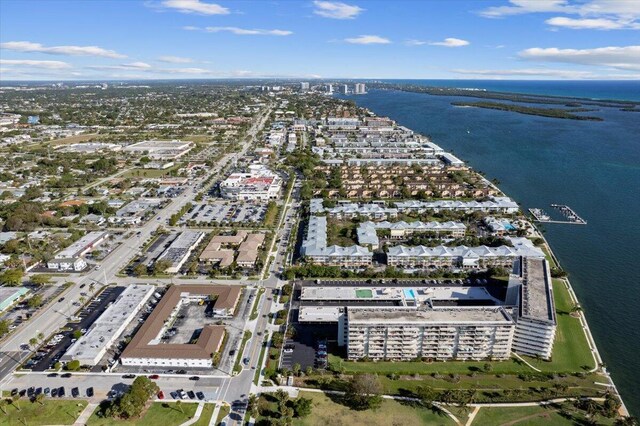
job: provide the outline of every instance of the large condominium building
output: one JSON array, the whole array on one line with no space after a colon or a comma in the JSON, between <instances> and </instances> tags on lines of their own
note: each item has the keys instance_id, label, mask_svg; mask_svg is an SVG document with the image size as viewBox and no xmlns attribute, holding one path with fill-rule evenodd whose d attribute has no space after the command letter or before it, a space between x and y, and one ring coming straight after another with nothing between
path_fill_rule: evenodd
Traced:
<instances>
[{"instance_id":1,"label":"large condominium building","mask_svg":"<svg viewBox=\"0 0 640 426\"><path fill-rule=\"evenodd\" d=\"M303 242L301 250L301 254L314 263L352 268L359 268L368 266L372 264L373 253L367 248L361 246L355 245L348 247L343 247L335 245L327 246L327 222L326 217L316 216L310 216L306 238Z\"/></svg>"},{"instance_id":2,"label":"large condominium building","mask_svg":"<svg viewBox=\"0 0 640 426\"><path fill-rule=\"evenodd\" d=\"M551 357L557 324L555 312L551 277L548 263L545 259L527 258L522 257L514 264L514 272L510 277L507 295L508 302L516 298L517 312L513 348L515 352L533 356L539 356L546 360Z\"/></svg>"},{"instance_id":3,"label":"large condominium building","mask_svg":"<svg viewBox=\"0 0 640 426\"><path fill-rule=\"evenodd\" d=\"M449 200L427 201L421 201L413 200L397 202L395 204L400 211L410 211L423 212L430 210L435 212L447 210L452 210L470 212L478 211L489 212L499 212L509 214L513 214L519 212L519 205L508 197L492 197L486 201L457 201Z\"/></svg>"},{"instance_id":4,"label":"large condominium building","mask_svg":"<svg viewBox=\"0 0 640 426\"><path fill-rule=\"evenodd\" d=\"M150 140L136 143L126 146L123 150L124 152L141 155L146 155L153 159L166 160L175 160L187 154L196 145L192 142L188 141L179 141L177 140L169 141Z\"/></svg>"},{"instance_id":5,"label":"large condominium building","mask_svg":"<svg viewBox=\"0 0 640 426\"><path fill-rule=\"evenodd\" d=\"M262 165L256 164L249 166L249 173L233 173L220 184L221 195L225 198L240 200L267 201L278 198L282 185L282 178Z\"/></svg>"},{"instance_id":6,"label":"large condominium building","mask_svg":"<svg viewBox=\"0 0 640 426\"><path fill-rule=\"evenodd\" d=\"M412 360L418 358L426 358L438 360L458 359L462 360L491 358L496 359L506 359L510 356L514 325L510 316L502 307L480 308L439 308L435 309L395 308L371 308L349 307L345 310L348 330L347 357L351 360L366 358L374 360Z\"/></svg>"},{"instance_id":7,"label":"large condominium building","mask_svg":"<svg viewBox=\"0 0 640 426\"><path fill-rule=\"evenodd\" d=\"M410 269L443 268L485 269L491 267L504 267L511 268L514 261L521 256L541 259L544 258L544 253L525 238L510 238L514 246L502 246L496 247L480 246L476 247L458 246L454 247L440 246L435 247L417 246L410 247L402 245L390 247L387 254L387 265Z\"/></svg>"},{"instance_id":8,"label":"large condominium building","mask_svg":"<svg viewBox=\"0 0 640 426\"><path fill-rule=\"evenodd\" d=\"M368 221L360 224L357 229L358 241L360 245L368 245L377 250L379 246L378 230L387 230L389 238L397 240L407 237L415 233L440 236L448 236L456 238L465 236L466 227L463 223L451 221L447 222L423 222L419 221L409 222L402 221L396 222L390 222L386 221L380 222L374 222Z\"/></svg>"}]
</instances>

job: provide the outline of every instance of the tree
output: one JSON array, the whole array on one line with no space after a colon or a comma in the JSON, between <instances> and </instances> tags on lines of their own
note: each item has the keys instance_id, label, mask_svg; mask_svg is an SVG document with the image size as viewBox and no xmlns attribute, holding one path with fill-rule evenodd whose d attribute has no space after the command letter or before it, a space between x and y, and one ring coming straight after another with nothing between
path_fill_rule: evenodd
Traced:
<instances>
[{"instance_id":1,"label":"tree","mask_svg":"<svg viewBox=\"0 0 640 426\"><path fill-rule=\"evenodd\" d=\"M627 416L619 418L618 418L615 423L616 426L638 426L638 421L635 417L631 416Z\"/></svg>"},{"instance_id":2,"label":"tree","mask_svg":"<svg viewBox=\"0 0 640 426\"><path fill-rule=\"evenodd\" d=\"M351 408L358 410L365 410L379 407L382 402L381 394L382 392L382 386L377 376L372 374L357 374L352 377L347 386L345 394L345 400Z\"/></svg>"},{"instance_id":3,"label":"tree","mask_svg":"<svg viewBox=\"0 0 640 426\"><path fill-rule=\"evenodd\" d=\"M38 404L43 405L44 405L43 401L45 397L44 393L40 393L35 396L35 400Z\"/></svg>"},{"instance_id":4,"label":"tree","mask_svg":"<svg viewBox=\"0 0 640 426\"><path fill-rule=\"evenodd\" d=\"M295 417L302 418L306 417L311 414L312 408L312 399L301 397L297 397L293 402L293 407Z\"/></svg>"},{"instance_id":5,"label":"tree","mask_svg":"<svg viewBox=\"0 0 640 426\"><path fill-rule=\"evenodd\" d=\"M75 371L79 370L81 365L79 360L72 360L67 363L65 367L67 371L68 370L71 371Z\"/></svg>"},{"instance_id":6,"label":"tree","mask_svg":"<svg viewBox=\"0 0 640 426\"><path fill-rule=\"evenodd\" d=\"M36 336L38 340L42 342L42 340L43 342L45 337L44 333L40 332Z\"/></svg>"},{"instance_id":7,"label":"tree","mask_svg":"<svg viewBox=\"0 0 640 426\"><path fill-rule=\"evenodd\" d=\"M28 344L33 348L37 347L38 341L39 340L35 337L33 337L29 339Z\"/></svg>"},{"instance_id":8,"label":"tree","mask_svg":"<svg viewBox=\"0 0 640 426\"><path fill-rule=\"evenodd\" d=\"M154 274L159 274L163 273L170 267L171 267L172 263L171 261L164 259L160 259L155 262L153 266L153 270Z\"/></svg>"},{"instance_id":9,"label":"tree","mask_svg":"<svg viewBox=\"0 0 640 426\"><path fill-rule=\"evenodd\" d=\"M295 363L292 367L293 374L297 376L299 376L301 372L301 366L299 363Z\"/></svg>"},{"instance_id":10,"label":"tree","mask_svg":"<svg viewBox=\"0 0 640 426\"><path fill-rule=\"evenodd\" d=\"M142 263L138 263L133 269L133 275L139 277L147 274L147 266Z\"/></svg>"},{"instance_id":11,"label":"tree","mask_svg":"<svg viewBox=\"0 0 640 426\"><path fill-rule=\"evenodd\" d=\"M7 320L6 319L0 321L0 337L1 337L8 333L10 329L9 328L11 323Z\"/></svg>"},{"instance_id":12,"label":"tree","mask_svg":"<svg viewBox=\"0 0 640 426\"><path fill-rule=\"evenodd\" d=\"M20 394L16 394L12 396L11 397L11 401L12 405L14 405L18 411L21 411L20 404L19 406L19 401L21 397Z\"/></svg>"},{"instance_id":13,"label":"tree","mask_svg":"<svg viewBox=\"0 0 640 426\"><path fill-rule=\"evenodd\" d=\"M6 416L7 412L4 407L8 404L8 401L4 399L0 399L0 409Z\"/></svg>"},{"instance_id":14,"label":"tree","mask_svg":"<svg viewBox=\"0 0 640 426\"><path fill-rule=\"evenodd\" d=\"M41 286L47 284L51 283L51 276L44 274L39 274L35 275L32 275L30 279L31 283L35 285Z\"/></svg>"},{"instance_id":15,"label":"tree","mask_svg":"<svg viewBox=\"0 0 640 426\"><path fill-rule=\"evenodd\" d=\"M42 295L38 294L37 294L32 297L28 299L27 304L28 307L33 308L37 308L41 306L43 302L43 300Z\"/></svg>"},{"instance_id":16,"label":"tree","mask_svg":"<svg viewBox=\"0 0 640 426\"><path fill-rule=\"evenodd\" d=\"M251 394L248 399L248 406L247 408L251 416L255 418L259 416L259 412L258 402L259 400L256 394Z\"/></svg>"},{"instance_id":17,"label":"tree","mask_svg":"<svg viewBox=\"0 0 640 426\"><path fill-rule=\"evenodd\" d=\"M184 414L184 411L182 406L182 402L181 400L177 400L175 404L176 404L176 406L181 412L182 413Z\"/></svg>"},{"instance_id":18,"label":"tree","mask_svg":"<svg viewBox=\"0 0 640 426\"><path fill-rule=\"evenodd\" d=\"M286 391L282 389L278 389L274 394L274 396L280 405L281 404L285 404L289 399L289 395Z\"/></svg>"},{"instance_id":19,"label":"tree","mask_svg":"<svg viewBox=\"0 0 640 426\"><path fill-rule=\"evenodd\" d=\"M432 408L434 399L436 398L436 392L429 386L417 386L415 393L416 397L420 399L421 404L428 408Z\"/></svg>"},{"instance_id":20,"label":"tree","mask_svg":"<svg viewBox=\"0 0 640 426\"><path fill-rule=\"evenodd\" d=\"M24 273L22 269L18 268L8 269L3 272L0 276L0 283L9 286L17 286L21 284Z\"/></svg>"},{"instance_id":21,"label":"tree","mask_svg":"<svg viewBox=\"0 0 640 426\"><path fill-rule=\"evenodd\" d=\"M73 338L75 339L79 339L82 335L82 331L77 329L73 331Z\"/></svg>"},{"instance_id":22,"label":"tree","mask_svg":"<svg viewBox=\"0 0 640 426\"><path fill-rule=\"evenodd\" d=\"M490 372L492 369L492 365L489 363L485 363L483 366L483 371L486 372Z\"/></svg>"}]
</instances>

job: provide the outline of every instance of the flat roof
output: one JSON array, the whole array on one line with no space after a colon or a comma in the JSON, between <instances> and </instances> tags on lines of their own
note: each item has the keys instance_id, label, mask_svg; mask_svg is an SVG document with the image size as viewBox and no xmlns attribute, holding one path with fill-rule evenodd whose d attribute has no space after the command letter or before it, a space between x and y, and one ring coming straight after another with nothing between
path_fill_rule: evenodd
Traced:
<instances>
[{"instance_id":1,"label":"flat roof","mask_svg":"<svg viewBox=\"0 0 640 426\"><path fill-rule=\"evenodd\" d=\"M184 295L218 296L213 309L222 309L233 310L237 304L242 290L241 286L229 286L198 284L191 284L187 285L175 285L170 287L151 314L143 324L122 354L122 358L160 358L183 359L208 359L220 348L225 334L225 326L205 325L196 344L154 344L164 326L165 322Z\"/></svg>"},{"instance_id":2,"label":"flat roof","mask_svg":"<svg viewBox=\"0 0 640 426\"><path fill-rule=\"evenodd\" d=\"M546 259L523 258L522 263L521 275L522 283L520 308L521 312L521 316L536 319L555 322L555 309L554 307L550 273Z\"/></svg>"},{"instance_id":3,"label":"flat roof","mask_svg":"<svg viewBox=\"0 0 640 426\"><path fill-rule=\"evenodd\" d=\"M504 325L513 324L512 319L502 307L492 308L452 308L430 309L400 308L381 308L359 307L349 307L347 310L349 324L373 324L377 325L414 323L415 324L431 323L440 324L457 324L478 323L477 325L484 323L504 323Z\"/></svg>"}]
</instances>

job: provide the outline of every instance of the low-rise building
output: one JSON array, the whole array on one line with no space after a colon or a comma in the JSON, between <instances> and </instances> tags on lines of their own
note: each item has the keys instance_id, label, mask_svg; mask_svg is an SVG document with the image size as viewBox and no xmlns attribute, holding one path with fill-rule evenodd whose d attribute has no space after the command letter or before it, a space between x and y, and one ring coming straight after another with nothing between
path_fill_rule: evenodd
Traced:
<instances>
[{"instance_id":1,"label":"low-rise building","mask_svg":"<svg viewBox=\"0 0 640 426\"><path fill-rule=\"evenodd\" d=\"M335 266L341 266L349 268L363 268L372 264L373 254L368 248L356 245L348 247L343 247L335 245L327 246L327 239L326 237L327 225L326 217L318 216L310 216L309 221L307 235L302 245L301 254L314 263Z\"/></svg>"},{"instance_id":2,"label":"low-rise building","mask_svg":"<svg viewBox=\"0 0 640 426\"><path fill-rule=\"evenodd\" d=\"M233 315L241 295L241 286L195 285L176 285L169 288L156 307L140 328L123 352L120 359L122 364L128 366L187 367L208 368L213 367L213 354L221 352L225 336L225 327L218 325L204 325L195 343L163 343L161 337L182 304L197 303L203 300L215 301L213 309L217 314L225 316Z\"/></svg>"},{"instance_id":3,"label":"low-rise building","mask_svg":"<svg viewBox=\"0 0 640 426\"><path fill-rule=\"evenodd\" d=\"M169 246L155 261L166 260L172 263L164 272L171 273L177 273L189 257L192 252L204 237L204 233L195 231L183 231L173 240Z\"/></svg>"},{"instance_id":4,"label":"low-rise building","mask_svg":"<svg viewBox=\"0 0 640 426\"><path fill-rule=\"evenodd\" d=\"M69 348L60 359L66 362L77 360L82 365L92 366L97 364L112 346L155 291L155 287L151 285L133 285L127 287L118 297L100 316L92 325L87 332L74 343Z\"/></svg>"},{"instance_id":5,"label":"low-rise building","mask_svg":"<svg viewBox=\"0 0 640 426\"><path fill-rule=\"evenodd\" d=\"M14 303L30 291L25 287L6 287L2 286L4 287L0 287L0 312L2 312L8 308Z\"/></svg>"}]
</instances>

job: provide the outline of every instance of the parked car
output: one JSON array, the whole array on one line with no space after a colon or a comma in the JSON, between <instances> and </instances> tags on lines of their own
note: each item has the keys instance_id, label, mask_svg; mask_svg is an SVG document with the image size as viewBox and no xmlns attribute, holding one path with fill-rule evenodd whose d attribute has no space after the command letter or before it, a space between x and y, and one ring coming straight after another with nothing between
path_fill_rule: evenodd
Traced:
<instances>
[{"instance_id":1,"label":"parked car","mask_svg":"<svg viewBox=\"0 0 640 426\"><path fill-rule=\"evenodd\" d=\"M199 400L204 400L205 398L205 396L203 392L199 391L200 392L196 392L196 395Z\"/></svg>"},{"instance_id":2,"label":"parked car","mask_svg":"<svg viewBox=\"0 0 640 426\"><path fill-rule=\"evenodd\" d=\"M200 380L200 377L198 376L192 376L188 379L191 380L196 381Z\"/></svg>"},{"instance_id":3,"label":"parked car","mask_svg":"<svg viewBox=\"0 0 640 426\"><path fill-rule=\"evenodd\" d=\"M51 397L57 397L58 393L58 388L56 388L54 387L51 391Z\"/></svg>"},{"instance_id":4,"label":"parked car","mask_svg":"<svg viewBox=\"0 0 640 426\"><path fill-rule=\"evenodd\" d=\"M71 393L74 398L75 398L79 396L80 395L79 388L77 387L73 387Z\"/></svg>"},{"instance_id":5,"label":"parked car","mask_svg":"<svg viewBox=\"0 0 640 426\"><path fill-rule=\"evenodd\" d=\"M51 389L49 387L45 387L43 391L44 395L49 396L51 393Z\"/></svg>"},{"instance_id":6,"label":"parked car","mask_svg":"<svg viewBox=\"0 0 640 426\"><path fill-rule=\"evenodd\" d=\"M164 399L165 397L164 393L162 392L164 391L159 391L157 395L158 399Z\"/></svg>"},{"instance_id":7,"label":"parked car","mask_svg":"<svg viewBox=\"0 0 640 426\"><path fill-rule=\"evenodd\" d=\"M151 376L150 374L149 379L154 380L155 380L159 379L159 375L155 374L152 375Z\"/></svg>"},{"instance_id":8,"label":"parked car","mask_svg":"<svg viewBox=\"0 0 640 426\"><path fill-rule=\"evenodd\" d=\"M93 397L94 393L94 391L93 387L89 387L88 389L87 387L86 393L87 397Z\"/></svg>"},{"instance_id":9,"label":"parked car","mask_svg":"<svg viewBox=\"0 0 640 426\"><path fill-rule=\"evenodd\" d=\"M191 390L187 392L188 397L191 399L195 399L195 393Z\"/></svg>"}]
</instances>

